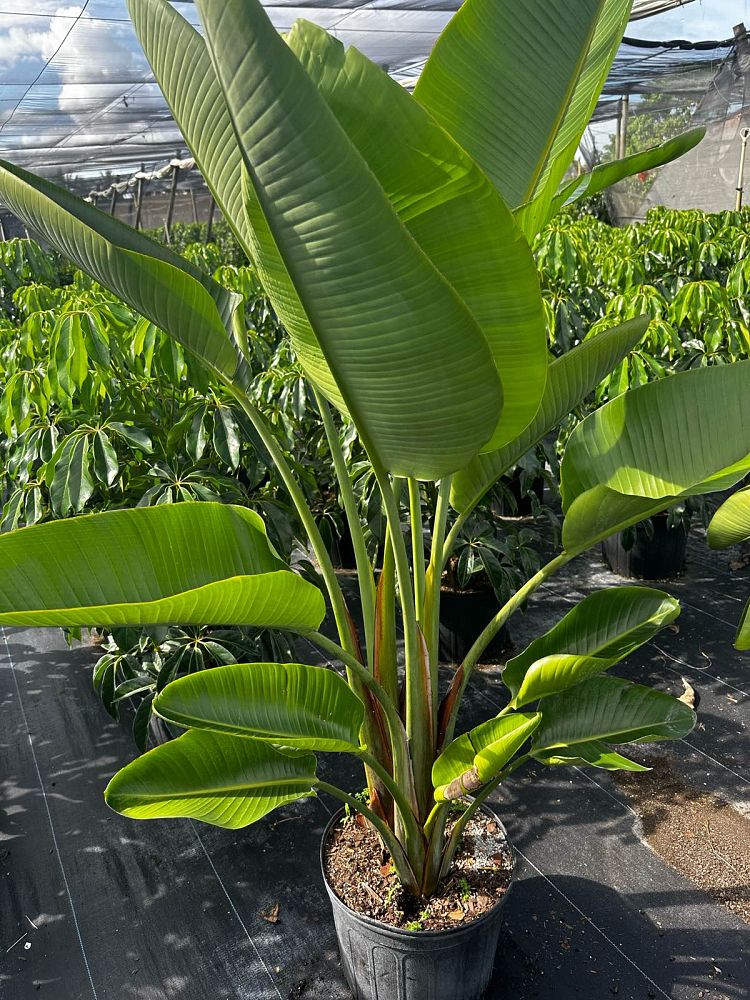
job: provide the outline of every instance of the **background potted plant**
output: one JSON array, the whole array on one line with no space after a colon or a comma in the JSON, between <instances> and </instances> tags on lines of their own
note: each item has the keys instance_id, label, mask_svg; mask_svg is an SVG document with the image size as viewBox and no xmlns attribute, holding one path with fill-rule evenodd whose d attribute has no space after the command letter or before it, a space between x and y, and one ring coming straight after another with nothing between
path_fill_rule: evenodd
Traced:
<instances>
[{"instance_id":1,"label":"background potted plant","mask_svg":"<svg viewBox=\"0 0 750 1000\"><path fill-rule=\"evenodd\" d=\"M653 580L666 580L681 575L685 568L688 537L694 518L699 517L706 525L709 511L703 498L689 498L667 511L657 514L605 540L602 544L602 550L606 563L615 573L626 578Z\"/></svg>"},{"instance_id":2,"label":"background potted plant","mask_svg":"<svg viewBox=\"0 0 750 1000\"><path fill-rule=\"evenodd\" d=\"M186 816L228 828L244 827L291 800L328 792L361 816L380 839L379 865L423 927L447 886L456 884L463 925L431 938L369 919L328 878L337 914L357 929L342 942L345 971L357 996L424 997L476 1000L490 976L506 877L482 912L463 910L455 864L480 823L474 849L502 828L480 810L493 789L529 760L639 771L620 745L683 737L695 723L693 710L665 693L611 676L606 672L678 615L678 604L662 592L621 586L592 595L505 666L507 701L489 721L455 737L462 696L481 655L512 614L554 573L602 539L682 500L739 481L750 468L750 363L696 369L622 394L591 414L569 436L562 465L563 549L509 597L485 625L446 689L438 672L441 578L457 540L487 490L579 405L643 337L647 318L616 325L549 363L545 312L530 243L550 217L572 199L670 159L700 140L697 132L560 187L603 84L631 12L629 0L586 0L572 18L567 0L544 0L550 33L535 32L541 1L468 0L442 35L412 96L360 54L303 21L282 41L257 0L198 1L205 40L164 0L129 0L135 27L195 159L286 329L320 411L356 556L362 627L355 625L303 487L252 393L251 361L242 299L196 266L44 180L6 163L0 165L0 193L13 212L201 362L241 410L294 504L326 591L338 640L319 631L327 610L322 591L289 568L271 545L259 515L244 507L205 501L138 507L35 525L0 536L0 624L73 626L241 625L301 635L338 660L347 674L294 661L228 664L173 680L152 701L157 714L186 732L132 762L112 779L105 794L111 807L134 819ZM332 404L356 426L388 525L377 586ZM364 764L368 790L364 799L318 776L315 752L353 755ZM378 951L395 971L410 963L413 974L369 974ZM396 602L405 639L402 670L396 647Z\"/></svg>"},{"instance_id":3,"label":"background potted plant","mask_svg":"<svg viewBox=\"0 0 750 1000\"><path fill-rule=\"evenodd\" d=\"M476 511L464 524L456 540L456 544L446 566L442 587L441 602L439 655L441 659L460 664L476 638L497 607L502 605L541 567L540 536L530 527L505 524L504 530L489 510ZM509 650L511 643L509 630L505 624L482 654L487 662L496 660Z\"/></svg>"}]
</instances>

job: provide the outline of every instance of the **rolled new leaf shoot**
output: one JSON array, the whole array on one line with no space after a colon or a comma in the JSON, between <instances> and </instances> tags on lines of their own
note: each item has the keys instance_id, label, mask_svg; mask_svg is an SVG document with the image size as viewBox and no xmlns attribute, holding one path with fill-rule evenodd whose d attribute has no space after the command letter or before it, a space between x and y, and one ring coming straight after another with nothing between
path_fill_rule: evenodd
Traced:
<instances>
[{"instance_id":1,"label":"rolled new leaf shoot","mask_svg":"<svg viewBox=\"0 0 750 1000\"><path fill-rule=\"evenodd\" d=\"M540 723L541 715L537 713L518 713L492 719L453 741L435 762L432 774L436 801L450 801L474 793L488 782L494 779L534 732Z\"/></svg>"}]
</instances>

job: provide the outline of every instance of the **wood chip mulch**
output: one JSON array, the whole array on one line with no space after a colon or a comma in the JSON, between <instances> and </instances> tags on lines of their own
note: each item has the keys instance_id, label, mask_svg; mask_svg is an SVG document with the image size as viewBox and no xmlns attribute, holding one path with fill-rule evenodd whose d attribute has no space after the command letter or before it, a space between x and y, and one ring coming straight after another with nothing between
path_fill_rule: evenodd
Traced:
<instances>
[{"instance_id":1,"label":"wood chip mulch","mask_svg":"<svg viewBox=\"0 0 750 1000\"><path fill-rule=\"evenodd\" d=\"M328 881L340 899L354 911L392 926L412 930L438 931L457 927L477 919L490 910L508 890L513 870L513 855L499 825L488 817L479 814L470 821L448 878L430 899L416 899L404 892L376 833L352 820L345 820L333 829L329 840L325 865Z\"/></svg>"}]
</instances>

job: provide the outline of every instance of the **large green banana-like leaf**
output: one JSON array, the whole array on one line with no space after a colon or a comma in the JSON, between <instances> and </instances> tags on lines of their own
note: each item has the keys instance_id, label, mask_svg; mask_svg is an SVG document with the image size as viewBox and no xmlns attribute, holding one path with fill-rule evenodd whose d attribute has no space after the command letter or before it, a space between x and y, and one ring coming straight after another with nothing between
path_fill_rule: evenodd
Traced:
<instances>
[{"instance_id":1,"label":"large green banana-like leaf","mask_svg":"<svg viewBox=\"0 0 750 1000\"><path fill-rule=\"evenodd\" d=\"M251 196L246 207L256 215L255 204L265 219L345 403L372 458L394 474L436 479L459 468L489 440L496 426L501 407L501 388L486 340L466 306L409 235L376 180L293 53L277 34L258 0L229 0L221 4L200 0L198 5L212 56L243 153ZM305 344L296 345L304 364Z\"/></svg>"},{"instance_id":2,"label":"large green banana-like leaf","mask_svg":"<svg viewBox=\"0 0 750 1000\"><path fill-rule=\"evenodd\" d=\"M286 41L320 90L344 131L367 163L412 237L461 297L480 326L490 346L503 386L504 403L502 418L486 449L494 450L515 437L528 425L538 409L545 383L547 366L546 324L537 270L529 247L502 198L474 161L406 90L353 47L348 49L321 28L308 21L297 21Z\"/></svg>"},{"instance_id":3,"label":"large green banana-like leaf","mask_svg":"<svg viewBox=\"0 0 750 1000\"><path fill-rule=\"evenodd\" d=\"M625 32L632 8L632 0L600 0L599 12L590 43L569 103L563 110L563 115L542 172L529 203L524 206L517 216L520 225L529 241L541 230L549 213L549 207L577 151L584 132L593 114Z\"/></svg>"},{"instance_id":4,"label":"large green banana-like leaf","mask_svg":"<svg viewBox=\"0 0 750 1000\"><path fill-rule=\"evenodd\" d=\"M316 760L313 754L293 750L283 752L263 742L193 729L177 739L153 749L119 771L111 780L105 791L105 800L112 809L130 818L143 819L188 817L228 829L236 829L250 825L278 807L302 797L313 795L316 781Z\"/></svg>"},{"instance_id":5,"label":"large green banana-like leaf","mask_svg":"<svg viewBox=\"0 0 750 1000\"><path fill-rule=\"evenodd\" d=\"M263 285L284 325L302 354L306 371L338 408L345 410L345 405L314 335L271 233L254 197L253 228L245 211L243 184L243 159L225 99L205 41L192 25L165 0L128 0L129 9L140 41L182 134L225 216L259 272Z\"/></svg>"},{"instance_id":6,"label":"large green banana-like leaf","mask_svg":"<svg viewBox=\"0 0 750 1000\"><path fill-rule=\"evenodd\" d=\"M244 210L242 190L242 158L225 102L204 41L196 29L166 0L127 0L128 9L137 35L164 96L190 150L225 219L234 230L244 249L249 252L252 243Z\"/></svg>"},{"instance_id":7,"label":"large green banana-like leaf","mask_svg":"<svg viewBox=\"0 0 750 1000\"><path fill-rule=\"evenodd\" d=\"M712 549L719 549L744 542L750 539L750 489L737 492L728 498L715 514L708 528L707 536L709 545ZM736 648L743 650L750 649L750 602L743 612L735 644Z\"/></svg>"},{"instance_id":8,"label":"large green banana-like leaf","mask_svg":"<svg viewBox=\"0 0 750 1000\"><path fill-rule=\"evenodd\" d=\"M549 631L532 642L522 653L508 661L503 673L503 680L513 696L513 704L518 706L566 689L611 666L648 641L663 628L677 618L680 612L679 602L662 591L640 586L625 586L600 590L583 599Z\"/></svg>"},{"instance_id":9,"label":"large green banana-like leaf","mask_svg":"<svg viewBox=\"0 0 750 1000\"><path fill-rule=\"evenodd\" d=\"M439 38L415 89L415 96L481 166L513 209L551 188L553 196L576 151L577 145L590 117L627 24L632 0L577 0L574 16L568 0L467 0Z\"/></svg>"},{"instance_id":10,"label":"large green banana-like leaf","mask_svg":"<svg viewBox=\"0 0 750 1000\"><path fill-rule=\"evenodd\" d=\"M217 373L229 378L243 378L244 363L232 333L235 313L242 298L225 289L186 260L63 189L5 161L0 161L0 194L7 207L52 246L187 348Z\"/></svg>"},{"instance_id":11,"label":"large green banana-like leaf","mask_svg":"<svg viewBox=\"0 0 750 1000\"><path fill-rule=\"evenodd\" d=\"M619 160L603 163L597 166L590 172L567 183L555 197L550 207L545 223L563 208L584 198L591 197L619 182L636 174L653 170L682 156L693 148L704 138L706 129L702 127L692 129L670 140Z\"/></svg>"},{"instance_id":12,"label":"large green banana-like leaf","mask_svg":"<svg viewBox=\"0 0 750 1000\"><path fill-rule=\"evenodd\" d=\"M572 410L579 405L638 343L648 329L649 317L640 317L598 334L549 364L546 388L541 405L534 420L517 438L498 451L477 457L463 470L452 478L451 505L459 512L471 510L498 479L510 469Z\"/></svg>"},{"instance_id":13,"label":"large green banana-like leaf","mask_svg":"<svg viewBox=\"0 0 750 1000\"><path fill-rule=\"evenodd\" d=\"M286 746L323 751L356 752L360 747L359 732L364 716L363 706L346 682L335 672L319 667L298 664L254 663L223 666L183 677L169 684L154 701L154 710L163 718L185 728L200 728L242 737L251 737Z\"/></svg>"},{"instance_id":14,"label":"large green banana-like leaf","mask_svg":"<svg viewBox=\"0 0 750 1000\"><path fill-rule=\"evenodd\" d=\"M601 741L592 741L587 743L578 743L572 748L558 748L548 751L539 751L534 753L535 758L547 765L562 765L591 766L606 770L624 770L638 772L646 772L650 769L614 751L605 743Z\"/></svg>"},{"instance_id":15,"label":"large green banana-like leaf","mask_svg":"<svg viewBox=\"0 0 750 1000\"><path fill-rule=\"evenodd\" d=\"M547 698L543 704L542 721L533 738L534 754L560 747L577 748L595 741L616 743L643 742L683 738L693 729L696 719L695 713L685 704L665 693L611 676L597 676L563 693Z\"/></svg>"},{"instance_id":16,"label":"large green banana-like leaf","mask_svg":"<svg viewBox=\"0 0 750 1000\"><path fill-rule=\"evenodd\" d=\"M563 543L569 552L580 552L611 534L670 506L683 497L713 492L734 485L750 471L750 361L680 373L623 394L600 408L578 425L568 441L561 469L561 488L564 512Z\"/></svg>"},{"instance_id":17,"label":"large green banana-like leaf","mask_svg":"<svg viewBox=\"0 0 750 1000\"><path fill-rule=\"evenodd\" d=\"M150 624L239 624L296 629L317 629L326 613L321 592L285 567L269 544L261 519L248 509L207 502L197 502L105 512L23 528L0 536L0 625L104 626Z\"/></svg>"},{"instance_id":18,"label":"large green banana-like leaf","mask_svg":"<svg viewBox=\"0 0 750 1000\"><path fill-rule=\"evenodd\" d=\"M540 723L541 715L537 713L516 713L490 720L453 741L438 758L433 766L432 776L436 801L455 799L471 793L495 777L535 731Z\"/></svg>"},{"instance_id":19,"label":"large green banana-like leaf","mask_svg":"<svg viewBox=\"0 0 750 1000\"><path fill-rule=\"evenodd\" d=\"M713 549L721 549L732 545L739 544L750 539L750 489L745 489L734 494L725 501L715 514L708 528L707 535L709 546Z\"/></svg>"},{"instance_id":20,"label":"large green banana-like leaf","mask_svg":"<svg viewBox=\"0 0 750 1000\"><path fill-rule=\"evenodd\" d=\"M511 701L513 708L519 708L573 687L596 675L603 673L618 662L617 658L597 656L566 654L552 654L538 659L529 667L521 681L517 692Z\"/></svg>"}]
</instances>

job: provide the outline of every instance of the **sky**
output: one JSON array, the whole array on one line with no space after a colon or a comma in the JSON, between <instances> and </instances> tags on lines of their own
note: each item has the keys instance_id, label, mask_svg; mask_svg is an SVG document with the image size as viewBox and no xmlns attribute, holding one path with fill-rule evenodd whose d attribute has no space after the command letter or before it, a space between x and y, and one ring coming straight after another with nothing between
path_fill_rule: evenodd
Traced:
<instances>
[{"instance_id":1,"label":"sky","mask_svg":"<svg viewBox=\"0 0 750 1000\"><path fill-rule=\"evenodd\" d=\"M631 37L663 41L683 39L694 41L705 40L724 40L732 37L732 28L743 21L750 30L750 0L694 0L681 8L650 18L631 23L627 33ZM598 146L605 146L615 129L615 122L605 122L592 127L591 132Z\"/></svg>"},{"instance_id":2,"label":"sky","mask_svg":"<svg viewBox=\"0 0 750 1000\"><path fill-rule=\"evenodd\" d=\"M685 38L691 40L725 39L732 36L732 26L744 21L750 28L750 0L696 0L676 10L631 24L628 33L636 37L660 40L670 40L676 38Z\"/></svg>"},{"instance_id":3,"label":"sky","mask_svg":"<svg viewBox=\"0 0 750 1000\"><path fill-rule=\"evenodd\" d=\"M162 100L154 87L141 83L149 70L128 25L113 20L124 16L124 0L0 0L0 154L13 158L12 153L26 149L33 158L33 147L59 141L73 149L90 135L91 123L100 118L102 103L122 112L129 130L141 127L150 139L175 142L172 130L161 134L148 112ZM702 39L724 39L730 37L733 25L744 20L750 28L750 0L695 0L676 11L630 24L630 36L663 40L675 38ZM44 89L35 88L27 97L26 90L53 55L55 60L43 77ZM194 5L176 2L178 8L192 19L197 16ZM44 116L45 104L64 114L56 119ZM112 132L101 131L101 144L111 141ZM289 17L291 7L281 4L274 8ZM325 24L325 12L319 12L315 19ZM83 18L66 37L85 7ZM384 38L375 31L367 39ZM413 35L408 44L416 44Z\"/></svg>"}]
</instances>

